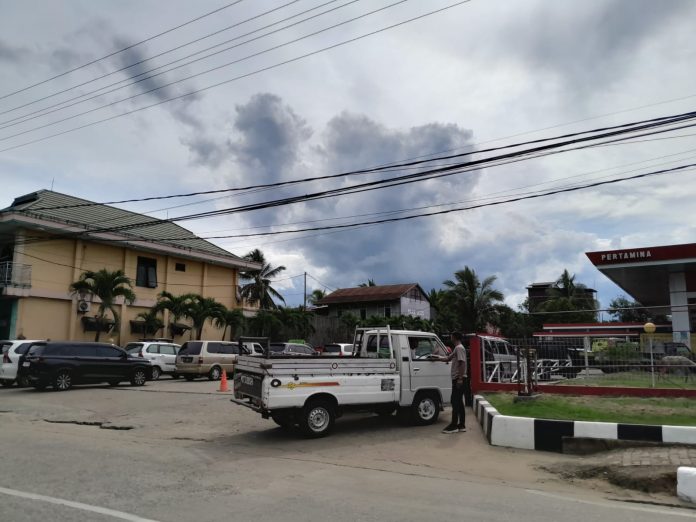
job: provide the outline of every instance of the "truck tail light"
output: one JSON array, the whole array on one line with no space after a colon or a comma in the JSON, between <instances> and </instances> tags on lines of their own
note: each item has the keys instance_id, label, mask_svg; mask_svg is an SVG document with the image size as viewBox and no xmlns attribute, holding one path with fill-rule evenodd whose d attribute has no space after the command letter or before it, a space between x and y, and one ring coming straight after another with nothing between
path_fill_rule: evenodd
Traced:
<instances>
[{"instance_id":1,"label":"truck tail light","mask_svg":"<svg viewBox=\"0 0 696 522\"><path fill-rule=\"evenodd\" d=\"M8 353L3 353L3 362L4 364L8 364L11 363Z\"/></svg>"}]
</instances>

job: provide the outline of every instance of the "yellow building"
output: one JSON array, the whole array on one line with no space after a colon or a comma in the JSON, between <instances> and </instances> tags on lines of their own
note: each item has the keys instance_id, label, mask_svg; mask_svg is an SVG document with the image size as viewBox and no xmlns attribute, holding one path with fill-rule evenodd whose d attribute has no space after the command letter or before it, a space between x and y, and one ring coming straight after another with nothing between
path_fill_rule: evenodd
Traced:
<instances>
[{"instance_id":1,"label":"yellow building","mask_svg":"<svg viewBox=\"0 0 696 522\"><path fill-rule=\"evenodd\" d=\"M191 293L213 298L230 309L244 307L239 295L239 270L260 269L259 264L246 261L170 222L47 190L43 190L16 198L11 206L0 211L0 340L9 338L93 340L95 335L93 319L98 305L85 296L71 295L68 287L87 270L123 270L132 281L137 300L130 306L119 302L120 325L100 337L121 345L143 336L142 323L137 322L137 315L153 307L160 292L167 291L175 295ZM178 343L189 339L190 333L169 327L158 335L173 336ZM223 333L207 321L202 338L219 339ZM163 317L164 325L171 325L166 311Z\"/></svg>"}]
</instances>

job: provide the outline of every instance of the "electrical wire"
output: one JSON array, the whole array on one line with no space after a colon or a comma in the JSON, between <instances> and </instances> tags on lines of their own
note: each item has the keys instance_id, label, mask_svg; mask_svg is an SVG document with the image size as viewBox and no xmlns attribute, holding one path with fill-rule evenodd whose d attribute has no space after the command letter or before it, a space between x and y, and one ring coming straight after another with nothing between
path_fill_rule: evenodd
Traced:
<instances>
[{"instance_id":1,"label":"electrical wire","mask_svg":"<svg viewBox=\"0 0 696 522\"><path fill-rule=\"evenodd\" d=\"M196 52L121 80L115 82L47 107L1 123L0 130L12 127L98 98L179 69L267 37L353 4L361 0L351 0L346 3L311 16L299 21L232 46L225 48L165 70L106 91L102 90L134 79L164 68L224 44L231 42L294 18L300 15L294 15L285 19L254 30L214 46ZM269 51L262 51L195 74L112 103L116 104L126 101L216 70L236 64ZM57 121L61 122L78 117L111 105L109 104ZM5 112L9 112L30 105L35 102L30 102ZM73 87L55 94L56 95L71 90ZM282 45L290 45L298 40L295 40ZM317 8L307 10L299 14L304 14ZM141 61L127 67L132 67ZM75 100L80 100L73 103L68 103ZM409 0L400 0L404 2ZM279 48L275 47L270 50Z\"/></svg>"},{"instance_id":2,"label":"electrical wire","mask_svg":"<svg viewBox=\"0 0 696 522\"><path fill-rule=\"evenodd\" d=\"M246 78L293 63L298 61L369 37L407 24L464 4L472 0L462 0L453 4L381 28L301 55L222 81L150 104L102 119L94 121L69 129L2 149L0 149L0 153L13 150L60 136L135 113L178 100Z\"/></svg>"},{"instance_id":3,"label":"electrical wire","mask_svg":"<svg viewBox=\"0 0 696 522\"><path fill-rule=\"evenodd\" d=\"M397 0L396 2L380 8L338 23L291 40L248 55L243 57L205 70L143 91L97 107L16 133L11 135L0 138L0 141L5 141L68 121L140 97L197 77L208 74L262 55L323 33L404 3L410 0ZM130 84L96 95L88 99L93 99L137 83L162 75L170 71L164 71L135 81ZM182 64L170 70L178 69L199 60ZM262 35L234 47L265 37L267 35ZM224 50L215 52L209 56L223 52ZM70 106L79 104L80 102L70 105ZM358 0L351 0L351 3ZM280 29L272 32L278 32ZM300 22L291 25L296 25Z\"/></svg>"},{"instance_id":4,"label":"electrical wire","mask_svg":"<svg viewBox=\"0 0 696 522\"><path fill-rule=\"evenodd\" d=\"M240 3L245 0L236 0L212 11L206 13L183 23L120 49L61 73L36 83L32 84L20 89L0 96L0 100L4 99L28 90L37 86L42 85L56 79L99 62L142 44L184 27L202 19L222 11Z\"/></svg>"}]
</instances>

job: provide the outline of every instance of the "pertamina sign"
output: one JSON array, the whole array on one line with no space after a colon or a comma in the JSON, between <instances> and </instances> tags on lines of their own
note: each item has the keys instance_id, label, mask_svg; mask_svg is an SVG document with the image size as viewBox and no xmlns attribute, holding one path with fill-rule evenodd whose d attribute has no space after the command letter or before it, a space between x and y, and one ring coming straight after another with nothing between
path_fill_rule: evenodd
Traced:
<instances>
[{"instance_id":1,"label":"pertamina sign","mask_svg":"<svg viewBox=\"0 0 696 522\"><path fill-rule=\"evenodd\" d=\"M586 253L591 262L596 266L611 264L643 263L696 261L696 243L688 244L627 249L614 250L610 251L599 251Z\"/></svg>"}]
</instances>

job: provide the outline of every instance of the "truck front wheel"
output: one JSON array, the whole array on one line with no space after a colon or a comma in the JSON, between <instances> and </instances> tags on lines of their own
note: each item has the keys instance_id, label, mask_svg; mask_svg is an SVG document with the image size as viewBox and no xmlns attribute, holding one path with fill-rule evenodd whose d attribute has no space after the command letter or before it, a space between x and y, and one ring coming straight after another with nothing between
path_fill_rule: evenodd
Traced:
<instances>
[{"instance_id":1,"label":"truck front wheel","mask_svg":"<svg viewBox=\"0 0 696 522\"><path fill-rule=\"evenodd\" d=\"M335 421L335 410L332 404L327 401L321 400L311 402L304 407L299 417L299 425L300 429L305 436L309 438L319 438L328 435L332 429Z\"/></svg>"},{"instance_id":2,"label":"truck front wheel","mask_svg":"<svg viewBox=\"0 0 696 522\"><path fill-rule=\"evenodd\" d=\"M429 425L434 423L438 420L440 411L439 399L433 394L425 393L416 397L411 409L411 414L413 421L416 425Z\"/></svg>"}]
</instances>

